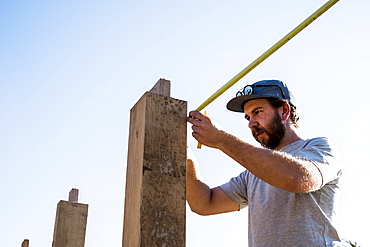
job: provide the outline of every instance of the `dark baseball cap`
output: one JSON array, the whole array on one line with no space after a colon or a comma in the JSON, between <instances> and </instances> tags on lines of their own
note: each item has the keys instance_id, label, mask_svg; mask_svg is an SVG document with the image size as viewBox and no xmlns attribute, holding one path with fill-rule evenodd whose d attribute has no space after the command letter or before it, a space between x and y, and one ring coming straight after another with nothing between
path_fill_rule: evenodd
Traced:
<instances>
[{"instance_id":1,"label":"dark baseball cap","mask_svg":"<svg viewBox=\"0 0 370 247\"><path fill-rule=\"evenodd\" d=\"M279 80L263 80L255 83L251 85L246 86L236 93L236 97L230 100L227 105L227 109L231 111L238 112L244 112L244 105L247 101L255 99L268 98L275 98L284 100L288 102L294 106L296 106L296 103L292 93L288 88L285 83Z\"/></svg>"}]
</instances>

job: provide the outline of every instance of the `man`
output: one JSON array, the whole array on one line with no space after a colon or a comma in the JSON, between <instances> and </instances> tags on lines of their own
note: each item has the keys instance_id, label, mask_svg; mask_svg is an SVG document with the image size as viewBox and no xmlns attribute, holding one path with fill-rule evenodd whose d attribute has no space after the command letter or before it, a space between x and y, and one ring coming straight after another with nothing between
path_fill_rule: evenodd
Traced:
<instances>
[{"instance_id":1,"label":"man","mask_svg":"<svg viewBox=\"0 0 370 247\"><path fill-rule=\"evenodd\" d=\"M195 159L189 155L187 165L187 199L192 211L202 215L209 215L240 210L248 205L249 213L249 247L258 246L266 247L309 246L340 246L340 239L336 229L335 218L338 211L339 195L341 187L341 160L336 147L326 138L302 139L298 133L296 104L292 93L284 83L278 80L264 80L245 87L237 93L236 97L228 102L227 107L230 111L243 112L254 137L263 147L257 147L243 141L221 129L214 126L210 118L196 111L190 112L187 120L192 124L193 137L202 144L222 151L243 166L246 170L237 177L218 187L210 189L200 178Z\"/></svg>"}]
</instances>

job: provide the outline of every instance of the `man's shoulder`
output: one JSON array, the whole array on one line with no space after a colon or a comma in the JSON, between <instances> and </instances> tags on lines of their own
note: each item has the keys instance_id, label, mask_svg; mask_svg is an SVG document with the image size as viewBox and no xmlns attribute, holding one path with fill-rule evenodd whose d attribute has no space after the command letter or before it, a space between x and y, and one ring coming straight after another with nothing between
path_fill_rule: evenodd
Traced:
<instances>
[{"instance_id":1,"label":"man's shoulder","mask_svg":"<svg viewBox=\"0 0 370 247\"><path fill-rule=\"evenodd\" d=\"M308 147L313 146L325 148L334 149L334 150L338 149L338 148L334 142L334 141L327 137L317 137L315 138L304 140L304 147Z\"/></svg>"},{"instance_id":2,"label":"man's shoulder","mask_svg":"<svg viewBox=\"0 0 370 247\"><path fill-rule=\"evenodd\" d=\"M329 146L334 145L333 141L331 140L327 137L315 137L313 138L305 139L301 139L284 147L283 150L283 151L287 149L297 149L304 148L310 146Z\"/></svg>"},{"instance_id":3,"label":"man's shoulder","mask_svg":"<svg viewBox=\"0 0 370 247\"><path fill-rule=\"evenodd\" d=\"M327 137L316 137L312 138L303 140L305 146L310 145L332 145L332 141Z\"/></svg>"},{"instance_id":4,"label":"man's shoulder","mask_svg":"<svg viewBox=\"0 0 370 247\"><path fill-rule=\"evenodd\" d=\"M302 139L288 145L282 148L280 151L291 154L291 155L303 158L307 156L308 153L317 154L319 154L324 155L322 154L336 153L338 150L337 146L334 143L330 138L326 137L316 137L314 138L306 139Z\"/></svg>"},{"instance_id":5,"label":"man's shoulder","mask_svg":"<svg viewBox=\"0 0 370 247\"><path fill-rule=\"evenodd\" d=\"M313 138L312 138L304 140L304 141L309 142L333 142L329 139L331 138L325 137L315 137Z\"/></svg>"}]
</instances>

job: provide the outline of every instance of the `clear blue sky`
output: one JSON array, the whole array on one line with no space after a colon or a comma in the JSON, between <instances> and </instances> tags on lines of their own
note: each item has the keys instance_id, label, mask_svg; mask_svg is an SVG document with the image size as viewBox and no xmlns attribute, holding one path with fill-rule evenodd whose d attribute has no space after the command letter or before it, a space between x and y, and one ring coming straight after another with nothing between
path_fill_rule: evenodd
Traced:
<instances>
[{"instance_id":1,"label":"clear blue sky","mask_svg":"<svg viewBox=\"0 0 370 247\"><path fill-rule=\"evenodd\" d=\"M2 202L0 206L0 247L20 246L24 238L30 239L31 246L51 246L56 206L59 200L66 200L72 187L80 189L80 202L90 204L86 242L86 247L121 246L129 115L129 111L143 93L151 88L160 77L172 80L172 97L188 101L189 110L194 109L215 91L323 4L323 0L276 0L186 1L64 1L0 1L0 177ZM369 123L370 59L370 2L366 0L342 0L209 106L208 113L228 131L248 141L253 142L243 116L226 111L225 104L242 87L259 79L274 78L284 80L294 91L299 105L301 134L306 137L326 136L334 140L341 149L346 166L345 185L341 206L340 225L344 237L368 246L369 201L366 197L369 166L367 145L370 139ZM236 213L207 217L187 213L187 247L205 246L247 246L247 209ZM193 150L200 161L203 176L211 186L216 186L239 174L243 169L216 149ZM190 139L190 146L195 147L196 143Z\"/></svg>"}]
</instances>

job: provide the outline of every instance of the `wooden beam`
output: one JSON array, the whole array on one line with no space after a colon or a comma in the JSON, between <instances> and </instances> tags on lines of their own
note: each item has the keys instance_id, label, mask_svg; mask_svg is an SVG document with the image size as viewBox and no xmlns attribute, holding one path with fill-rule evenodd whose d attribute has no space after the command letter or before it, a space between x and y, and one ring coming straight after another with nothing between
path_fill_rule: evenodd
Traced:
<instances>
[{"instance_id":1,"label":"wooden beam","mask_svg":"<svg viewBox=\"0 0 370 247\"><path fill-rule=\"evenodd\" d=\"M71 201L64 201L62 200L58 203L57 208L54 231L52 247L84 247L85 241L86 228L88 211L88 205ZM78 197L78 189L76 195L76 189L72 189L70 193L70 199L75 200L79 200L75 198Z\"/></svg>"},{"instance_id":2,"label":"wooden beam","mask_svg":"<svg viewBox=\"0 0 370 247\"><path fill-rule=\"evenodd\" d=\"M27 239L25 239L22 243L21 247L29 247L29 240Z\"/></svg>"},{"instance_id":3,"label":"wooden beam","mask_svg":"<svg viewBox=\"0 0 370 247\"><path fill-rule=\"evenodd\" d=\"M72 188L72 189L69 193L69 197L68 201L72 202L76 202L77 204L78 200L79 190L74 188Z\"/></svg>"},{"instance_id":4,"label":"wooden beam","mask_svg":"<svg viewBox=\"0 0 370 247\"><path fill-rule=\"evenodd\" d=\"M185 226L186 198L185 189L186 159L186 130L187 102L152 92L146 92L130 111L130 123L125 194L124 223L123 238L122 247L173 246L185 247Z\"/></svg>"},{"instance_id":5,"label":"wooden beam","mask_svg":"<svg viewBox=\"0 0 370 247\"><path fill-rule=\"evenodd\" d=\"M149 92L150 92L163 95L169 97L170 97L170 81L163 78L162 78L157 81L157 82Z\"/></svg>"}]
</instances>

